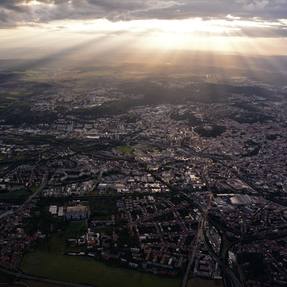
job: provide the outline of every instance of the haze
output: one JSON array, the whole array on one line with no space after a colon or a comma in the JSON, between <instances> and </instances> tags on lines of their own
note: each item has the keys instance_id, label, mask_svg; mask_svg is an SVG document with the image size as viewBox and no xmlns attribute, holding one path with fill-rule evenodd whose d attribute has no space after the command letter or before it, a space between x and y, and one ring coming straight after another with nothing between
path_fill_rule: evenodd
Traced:
<instances>
[{"instance_id":1,"label":"haze","mask_svg":"<svg viewBox=\"0 0 287 287\"><path fill-rule=\"evenodd\" d=\"M286 1L247 1L242 0L228 1L200 1L162 1L158 0L144 1L115 1L111 0L99 1L57 1L47 0L39 1L15 0L9 1L1 0L0 5L0 33L1 41L0 54L2 59L71 59L76 59L81 63L113 58L117 55L122 62L137 62L144 61L150 64L168 63L188 52L193 54L205 52L212 55L221 54L236 55L241 57L258 56L286 56L286 43L287 20L285 16ZM124 59L121 58L124 53Z\"/></svg>"}]
</instances>

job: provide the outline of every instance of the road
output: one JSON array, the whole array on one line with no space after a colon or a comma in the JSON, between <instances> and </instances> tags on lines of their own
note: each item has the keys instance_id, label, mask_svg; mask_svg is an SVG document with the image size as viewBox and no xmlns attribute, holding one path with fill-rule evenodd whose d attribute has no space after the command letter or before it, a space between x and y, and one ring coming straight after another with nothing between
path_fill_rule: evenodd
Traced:
<instances>
[{"instance_id":1,"label":"road","mask_svg":"<svg viewBox=\"0 0 287 287\"><path fill-rule=\"evenodd\" d=\"M194 246L188 264L181 287L187 287L192 267L194 263L195 258L198 251L198 247L200 246L200 242L204 241L208 249L210 256L218 263L221 268L223 273L224 273L231 283L231 287L242 287L243 285L241 281L237 278L232 270L225 264L224 259L221 259L220 256L215 253L206 235L206 230L208 223L208 217L209 211L211 207L213 196L212 192L210 192L208 201L207 205L205 209L201 210L202 214L202 219L200 222L195 241L193 242ZM188 154L196 155L196 156L208 158L214 161L222 163L223 158L219 156L215 156L210 154L206 154L198 152L193 149L188 148ZM201 175L209 190L208 180L206 175L207 171L205 167ZM186 194L182 193L187 197L189 197Z\"/></svg>"},{"instance_id":2,"label":"road","mask_svg":"<svg viewBox=\"0 0 287 287\"><path fill-rule=\"evenodd\" d=\"M14 213L14 211L12 210L10 210L0 215L0 220L9 216L13 215Z\"/></svg>"},{"instance_id":3,"label":"road","mask_svg":"<svg viewBox=\"0 0 287 287\"><path fill-rule=\"evenodd\" d=\"M213 249L213 248L208 239L207 233L205 228L203 233L204 235L205 245L207 246L209 254L218 264L220 267L222 271L229 280L228 281L231 285L233 287L242 287L243 285L243 284L236 276L230 267L225 264L225 258L221 259L216 253Z\"/></svg>"},{"instance_id":4,"label":"road","mask_svg":"<svg viewBox=\"0 0 287 287\"><path fill-rule=\"evenodd\" d=\"M205 209L201 210L201 219L199 223L197 232L191 246L191 252L189 258L188 263L182 282L181 287L186 287L188 283L192 269L195 260L200 246L202 242L206 240L205 232L208 221L208 217L209 211L211 207L213 195L210 191L207 205ZM49 283L65 286L85 287L90 285L82 285L67 283L59 282L47 279L39 278L21 273L6 271L8 270L3 269L2 271L9 274L21 279L43 281ZM47 181L47 175L43 176L41 185L36 192L29 197L18 209L8 211L1 215L0 219L13 215L25 208L32 200L38 196L41 191L45 188ZM186 150L182 150L185 154L197 156L211 159L218 162L222 163L222 160L227 160L223 156L207 154L189 148L188 153ZM211 250L210 249L211 256L219 263L224 272L228 273L228 277L232 277L235 284L232 285L237 287L241 286L237 279L231 270L225 270L226 267L222 259L220 259L218 255ZM109 157L106 155L95 155L93 156L101 159L118 160L122 160L133 161L133 158L117 157ZM160 177L155 174L153 174L156 179L159 180L167 186L172 190L173 190L172 186L163 181ZM144 162L139 162L143 168L150 172ZM206 171L203 171L203 179L206 183L208 187L208 182L205 175ZM179 192L186 197L189 197L182 192ZM205 242L207 246L208 246L208 242Z\"/></svg>"},{"instance_id":5,"label":"road","mask_svg":"<svg viewBox=\"0 0 287 287\"><path fill-rule=\"evenodd\" d=\"M197 233L191 245L193 247L189 261L181 284L181 287L185 287L189 284L188 283L190 276L191 270L193 265L198 251L198 247L199 247L202 240L202 235L203 217L199 224Z\"/></svg>"},{"instance_id":6,"label":"road","mask_svg":"<svg viewBox=\"0 0 287 287\"><path fill-rule=\"evenodd\" d=\"M211 207L212 202L213 198L213 194L211 193L210 192L207 206L202 215L202 217L199 223L197 233L191 245L192 246L193 246L190 258L189 259L187 267L181 285L181 287L186 287L188 284L192 267L194 263L196 256L198 252L198 248L200 247L201 242L203 242L204 236L204 231L207 224L208 218L208 214Z\"/></svg>"},{"instance_id":7,"label":"road","mask_svg":"<svg viewBox=\"0 0 287 287\"><path fill-rule=\"evenodd\" d=\"M13 215L24 209L31 201L39 195L45 187L47 183L47 175L45 174L42 179L42 182L40 186L37 191L32 194L25 202L16 209L12 210L10 210L0 215L0 219L4 219L5 218Z\"/></svg>"}]
</instances>

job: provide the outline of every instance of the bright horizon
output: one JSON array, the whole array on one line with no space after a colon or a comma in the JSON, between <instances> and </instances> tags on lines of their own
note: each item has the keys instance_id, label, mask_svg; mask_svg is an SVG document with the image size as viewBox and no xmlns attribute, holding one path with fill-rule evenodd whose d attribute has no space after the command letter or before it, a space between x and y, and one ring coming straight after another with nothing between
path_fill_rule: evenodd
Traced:
<instances>
[{"instance_id":1,"label":"bright horizon","mask_svg":"<svg viewBox=\"0 0 287 287\"><path fill-rule=\"evenodd\" d=\"M287 14L285 18L285 1L241 0L230 1L216 0L211 5L209 1L193 1L179 0L173 1L151 0L144 2L137 0L80 0L76 1L40 0L12 0L10 1L0 1L0 59L44 59L46 64L50 60L68 62L72 59L80 63L90 62L110 58L116 55L126 54L125 62L139 62L145 53L144 60L153 65L161 64L178 58L185 53L207 53L213 56L218 55L235 55L247 59L252 56L287 56Z\"/></svg>"},{"instance_id":2,"label":"bright horizon","mask_svg":"<svg viewBox=\"0 0 287 287\"><path fill-rule=\"evenodd\" d=\"M205 20L201 18L193 18L177 20L162 20L156 19L121 21L113 22L106 19L88 20L64 20L38 24L32 23L17 27L2 29L0 31L0 36L2 40L1 49L1 55L7 55L19 47L27 49L41 48L42 45L53 50L55 48L54 44L58 41L58 47L82 43L87 40L98 39L106 42L109 47L117 49L118 43L130 45L136 49L155 49L164 52L168 50L181 50L202 51L232 54L261 55L287 55L287 39L284 37L278 37L274 31L285 26L285 19L278 22L267 22L235 19L230 15L223 19L211 19Z\"/></svg>"}]
</instances>

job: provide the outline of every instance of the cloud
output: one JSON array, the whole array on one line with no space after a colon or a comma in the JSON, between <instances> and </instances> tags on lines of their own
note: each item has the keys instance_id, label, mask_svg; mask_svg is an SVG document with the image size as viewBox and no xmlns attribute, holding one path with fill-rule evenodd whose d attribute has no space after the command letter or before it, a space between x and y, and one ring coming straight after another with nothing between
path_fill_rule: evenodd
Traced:
<instances>
[{"instance_id":1,"label":"cloud","mask_svg":"<svg viewBox=\"0 0 287 287\"><path fill-rule=\"evenodd\" d=\"M232 17L250 18L259 17L268 20L276 20L282 18L287 18L287 0L212 0L144 0L47 0L0 0L0 26L5 27L9 26L22 25L30 23L42 23L57 20L62 20L69 19L73 20L82 19L92 19L105 18L112 21L123 20L146 19L181 19L193 17L212 18L226 17L228 15L232 15Z\"/></svg>"}]
</instances>

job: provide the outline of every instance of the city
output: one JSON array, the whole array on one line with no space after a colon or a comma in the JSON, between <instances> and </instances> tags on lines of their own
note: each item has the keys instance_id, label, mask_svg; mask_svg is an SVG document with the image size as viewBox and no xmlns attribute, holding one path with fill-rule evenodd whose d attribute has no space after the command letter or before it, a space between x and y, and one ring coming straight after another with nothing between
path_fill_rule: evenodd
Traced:
<instances>
[{"instance_id":1,"label":"city","mask_svg":"<svg viewBox=\"0 0 287 287\"><path fill-rule=\"evenodd\" d=\"M13 122L9 115L13 110L7 110L1 121L1 251L0 264L5 269L49 278L51 270L61 266L49 266L52 253L61 251L61 256L90 258L107 264L176 279L186 275L186 282L182 281L182 286L187 286L189 277L202 278L218 282L231 281L232 286L264 286L284 285L287 281L286 273L287 213L285 192L287 185L286 162L286 91L260 85L232 83L225 85L199 80L169 79L175 90L183 91L185 104L178 97L173 104L168 97L151 104L148 90L143 97L136 90L138 84L133 81L127 85L135 87L131 94L115 80L104 78L104 82L108 81L110 88L102 88L105 84L100 82L87 93L87 97L78 99L63 88L58 92L52 87L51 95L41 98L41 89L25 103L30 109L30 114L23 114L22 122ZM8 94L14 90L14 78L1 85L1 92ZM163 86L163 79L151 83L147 79L145 85L157 90ZM202 88L204 94L208 90L216 96L198 98ZM109 109L118 105L119 110L110 114ZM220 93L226 96L225 100L215 97ZM134 103L134 105L125 108L125 102ZM189 99L185 87L192 91ZM44 87L43 92L50 94L49 88ZM260 277L263 268L266 277ZM47 112L55 115L45 117ZM59 279L54 274L51 279ZM34 115L39 118L33 122Z\"/></svg>"},{"instance_id":2,"label":"city","mask_svg":"<svg viewBox=\"0 0 287 287\"><path fill-rule=\"evenodd\" d=\"M287 8L287 0L145 0L0 0L0 280L0 286L19 287L287 287Z\"/></svg>"}]
</instances>

